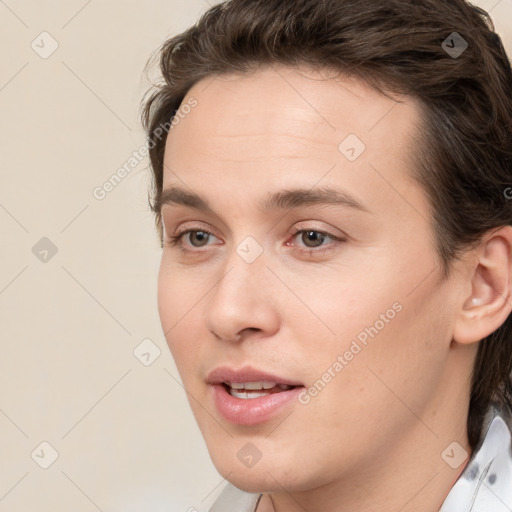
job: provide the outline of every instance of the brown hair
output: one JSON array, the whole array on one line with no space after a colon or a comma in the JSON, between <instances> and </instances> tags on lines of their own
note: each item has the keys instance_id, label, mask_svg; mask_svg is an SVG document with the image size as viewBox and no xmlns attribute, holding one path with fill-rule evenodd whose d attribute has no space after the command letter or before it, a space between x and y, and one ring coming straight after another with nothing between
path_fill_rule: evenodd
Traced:
<instances>
[{"instance_id":1,"label":"brown hair","mask_svg":"<svg viewBox=\"0 0 512 512\"><path fill-rule=\"evenodd\" d=\"M157 129L174 118L188 90L201 79L227 73L247 73L261 65L277 63L290 66L303 64L332 69L361 78L385 95L388 91L418 99L423 113L422 126L416 135L414 178L424 187L432 205L433 229L445 277L450 273L450 262L478 242L489 229L512 224L512 204L504 192L512 179L512 73L509 60L487 12L462 0L232 0L211 7L194 26L165 42L158 51L162 81L149 91L142 104L142 122L147 132L151 167L153 172L152 196L149 201L162 242L162 227L160 214L165 136ZM467 427L470 446L474 448L480 439L484 415L492 401L512 410L512 319L510 315L500 328L480 342L473 372ZM454 31L469 45L460 56L448 52L455 46Z\"/></svg>"}]
</instances>

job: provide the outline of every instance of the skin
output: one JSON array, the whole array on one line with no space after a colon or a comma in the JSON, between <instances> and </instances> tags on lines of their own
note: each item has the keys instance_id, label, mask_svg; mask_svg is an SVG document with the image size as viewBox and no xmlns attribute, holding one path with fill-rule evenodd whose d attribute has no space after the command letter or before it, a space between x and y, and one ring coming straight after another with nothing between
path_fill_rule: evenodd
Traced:
<instances>
[{"instance_id":1,"label":"skin","mask_svg":"<svg viewBox=\"0 0 512 512\"><path fill-rule=\"evenodd\" d=\"M422 117L414 99L403 96L398 104L357 79L304 68L263 67L251 74L209 77L196 84L186 96L197 99L197 106L169 132L165 150L164 188L179 186L207 198L215 214L207 213L188 206L169 204L162 208L165 241L180 231L196 229L174 245L164 242L158 285L158 300L161 323L193 411L213 461L220 474L242 490L265 493L257 512L323 511L328 512L436 512L465 466L467 457L452 469L440 455L454 441L470 455L466 429L471 371L480 339L499 327L510 312L510 227L487 234L481 245L464 255L445 280L433 242L430 205L423 189L411 178L412 137ZM265 424L250 426L232 425L216 409L205 376L220 364L238 368L247 364L312 386L361 333L397 302L404 308L307 404L293 403ZM324 185L346 190L368 209L368 213L344 206L313 205L261 213L256 205L269 193L285 188ZM337 148L348 134L356 134L367 148L354 162L349 161ZM246 263L235 250L250 234L264 251L253 263ZM241 463L236 453L249 441L262 453L261 459L250 468ZM328 236L315 242L302 233L291 235L294 227L345 239L339 242ZM213 234L205 239L196 234L203 229Z\"/></svg>"}]
</instances>

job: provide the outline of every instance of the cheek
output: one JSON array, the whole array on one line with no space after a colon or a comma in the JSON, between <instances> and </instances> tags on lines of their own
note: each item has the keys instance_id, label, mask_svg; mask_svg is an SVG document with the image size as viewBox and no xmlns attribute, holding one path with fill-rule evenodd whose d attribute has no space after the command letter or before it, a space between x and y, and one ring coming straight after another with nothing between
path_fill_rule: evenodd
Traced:
<instances>
[{"instance_id":1,"label":"cheek","mask_svg":"<svg viewBox=\"0 0 512 512\"><path fill-rule=\"evenodd\" d=\"M204 295L205 291L201 285L201 277L194 277L194 271L190 272L190 269L185 269L175 262L176 257L169 255L164 247L158 275L158 308L164 332L170 330L174 331L184 323L192 326L196 324L191 320L196 312L200 303L200 299Z\"/></svg>"},{"instance_id":2,"label":"cheek","mask_svg":"<svg viewBox=\"0 0 512 512\"><path fill-rule=\"evenodd\" d=\"M163 271L163 265L161 265L158 278L158 288L157 292L158 306L159 313L162 324L170 320L170 316L174 314L174 298L175 292L172 287L169 277L166 272Z\"/></svg>"},{"instance_id":3,"label":"cheek","mask_svg":"<svg viewBox=\"0 0 512 512\"><path fill-rule=\"evenodd\" d=\"M380 386L384 395L393 396L370 370L381 376L384 381L405 396L410 396L415 400L420 383L429 384L433 373L440 371L450 337L450 314L442 304L446 303L444 288L436 283L436 275L426 279L411 293L421 272L426 273L431 270L415 257L408 260L416 263L405 265L403 259L388 258L385 265L375 266L372 272L352 271L350 277L322 281L322 295L302 288L301 293L305 303L310 304L321 322L314 320L318 327L317 336L303 336L304 356L310 363L311 371L307 373L312 383L321 378L329 369L341 378L336 378L345 399L349 401L369 385L373 384L375 397L382 398L375 386ZM342 370L337 363L338 356L342 356ZM322 340L318 343L320 331Z\"/></svg>"},{"instance_id":4,"label":"cheek","mask_svg":"<svg viewBox=\"0 0 512 512\"><path fill-rule=\"evenodd\" d=\"M297 288L297 293L315 314L316 318L309 314L305 315L301 304L296 308L302 312L302 319L297 323L301 324L305 322L305 316L317 325L317 337L320 333L324 340L324 348L331 347L327 352L337 354L349 349L352 339L358 339L364 347L364 342L387 330L394 323L399 319L402 308L399 300L400 292L397 282L389 279L389 274L384 273L380 277L376 271L366 272L351 269L349 277L346 272L325 276L317 281L323 283L320 290L310 290ZM316 344L314 335L310 341Z\"/></svg>"},{"instance_id":5,"label":"cheek","mask_svg":"<svg viewBox=\"0 0 512 512\"><path fill-rule=\"evenodd\" d=\"M162 260L159 271L157 296L158 302L158 310L162 327L167 339L170 339L168 334L177 320L176 312L177 300L177 286L172 280L172 276L167 270L165 265L164 256L162 256Z\"/></svg>"},{"instance_id":6,"label":"cheek","mask_svg":"<svg viewBox=\"0 0 512 512\"><path fill-rule=\"evenodd\" d=\"M190 341L201 339L198 333L194 332L199 325L195 317L199 308L197 294L192 292L181 273L171 267L165 260L165 256L163 256L159 272L157 297L158 301L158 310L162 327L167 343L180 373L183 377L183 370L189 366L189 359L195 355L194 351L190 350Z\"/></svg>"},{"instance_id":7,"label":"cheek","mask_svg":"<svg viewBox=\"0 0 512 512\"><path fill-rule=\"evenodd\" d=\"M441 339L435 339L432 332L437 330L441 338L447 333L446 322L440 315L432 317L434 302L423 301L414 305L403 299L403 308L379 330L380 324L375 325L380 313L386 314L386 310L373 303L368 325L361 329L358 321L351 321L350 326L338 321L340 331L346 327L346 335L337 337L337 341L328 344L329 348L321 353L307 352L308 360L314 368L309 384L317 390L302 411L305 423L315 416L314 435L318 440L332 435L333 431L343 432L353 439L372 445L372 440L382 440L380 436L393 437L394 433L402 431L408 426L413 426L417 420L411 410L420 416L436 391L435 384L441 379L446 352ZM326 447L324 456L329 460L329 448L336 452L333 446ZM354 316L363 315L363 311L356 308L352 310ZM364 334L365 344L360 341L359 334ZM388 306L387 297L381 304Z\"/></svg>"}]
</instances>

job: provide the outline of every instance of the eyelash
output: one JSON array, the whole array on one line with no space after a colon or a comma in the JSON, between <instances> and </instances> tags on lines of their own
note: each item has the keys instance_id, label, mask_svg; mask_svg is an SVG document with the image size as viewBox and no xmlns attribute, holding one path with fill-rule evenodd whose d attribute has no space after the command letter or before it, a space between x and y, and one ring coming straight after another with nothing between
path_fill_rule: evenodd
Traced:
<instances>
[{"instance_id":1,"label":"eyelash","mask_svg":"<svg viewBox=\"0 0 512 512\"><path fill-rule=\"evenodd\" d=\"M299 248L300 252L305 253L309 255L323 253L334 250L338 244L346 241L344 238L338 237L326 232L315 229L305 229L295 228L290 235L294 238L300 233L311 232L318 233L331 239L334 241L326 246L320 246L317 248ZM199 228L191 228L178 233L170 238L164 242L173 247L177 246L183 236L189 233L200 232L204 233L207 235L215 236L213 233L205 229ZM181 246L178 248L184 252L201 252L200 249L198 251L194 250L186 249Z\"/></svg>"}]
</instances>

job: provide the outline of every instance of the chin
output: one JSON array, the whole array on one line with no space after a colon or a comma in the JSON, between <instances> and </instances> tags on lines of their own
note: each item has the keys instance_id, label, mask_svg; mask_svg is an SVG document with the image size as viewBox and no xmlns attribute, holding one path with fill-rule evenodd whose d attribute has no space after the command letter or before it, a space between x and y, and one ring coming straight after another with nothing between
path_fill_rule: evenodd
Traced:
<instances>
[{"instance_id":1,"label":"chin","mask_svg":"<svg viewBox=\"0 0 512 512\"><path fill-rule=\"evenodd\" d=\"M224 476L231 484L244 491L250 493L271 493L281 491L283 488L290 489L286 482L280 485L280 480L279 475L273 475L261 470L257 471L254 469L241 472L233 472Z\"/></svg>"},{"instance_id":2,"label":"chin","mask_svg":"<svg viewBox=\"0 0 512 512\"><path fill-rule=\"evenodd\" d=\"M245 467L237 458L235 462L228 460L226 453L223 453L211 458L218 472L227 480L236 487L246 492L253 493L263 493L282 492L283 488L293 492L307 490L309 482L305 482L306 475L297 470L297 466L288 460L287 467L283 467L283 462L274 458L264 461L263 458L257 462L251 467Z\"/></svg>"}]
</instances>

